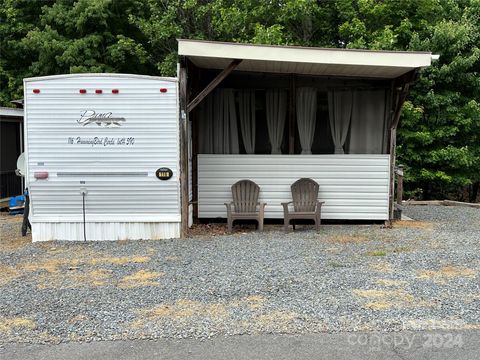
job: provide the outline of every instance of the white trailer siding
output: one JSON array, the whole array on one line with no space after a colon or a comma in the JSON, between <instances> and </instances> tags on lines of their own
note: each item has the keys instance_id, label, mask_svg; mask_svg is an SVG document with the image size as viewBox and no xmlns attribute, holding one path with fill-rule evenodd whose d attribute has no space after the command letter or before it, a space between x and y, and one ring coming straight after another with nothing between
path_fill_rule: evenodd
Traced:
<instances>
[{"instance_id":1,"label":"white trailer siding","mask_svg":"<svg viewBox=\"0 0 480 360\"><path fill-rule=\"evenodd\" d=\"M27 185L30 191L32 232L34 241L56 240L83 240L83 217L81 188L86 188L85 204L87 240L148 239L179 237L180 233L179 156L177 79L115 74L80 74L25 79L25 122L27 169ZM162 167L170 168L174 174L170 180L159 180L156 176L156 170ZM87 119L94 112L98 114L106 114L115 120L117 124ZM34 173L46 170L49 175L47 180L35 180ZM80 93L80 89L84 89L87 93ZM119 93L111 93L114 88Z\"/></svg>"},{"instance_id":2,"label":"white trailer siding","mask_svg":"<svg viewBox=\"0 0 480 360\"><path fill-rule=\"evenodd\" d=\"M255 181L261 188L260 201L267 203L265 217L270 218L283 218L283 209L280 202L291 201L290 185L298 179L304 177L312 178L320 184L319 200L326 201L322 210L322 218L327 219L356 220L388 220L389 198L389 155L198 155L199 218L227 217L224 203L232 201L230 186L240 179L249 179Z\"/></svg>"}]
</instances>

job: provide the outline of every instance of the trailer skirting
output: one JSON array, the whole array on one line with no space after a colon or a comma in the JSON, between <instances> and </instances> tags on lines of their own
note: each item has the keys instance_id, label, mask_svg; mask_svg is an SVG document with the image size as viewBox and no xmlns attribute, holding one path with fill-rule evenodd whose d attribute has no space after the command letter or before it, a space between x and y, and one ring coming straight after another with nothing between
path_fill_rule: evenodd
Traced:
<instances>
[{"instance_id":1,"label":"trailer skirting","mask_svg":"<svg viewBox=\"0 0 480 360\"><path fill-rule=\"evenodd\" d=\"M176 238L180 237L180 222L86 222L86 241L136 240L154 240ZM84 226L83 222L37 222L32 224L32 241L37 242L55 240L84 241Z\"/></svg>"}]
</instances>

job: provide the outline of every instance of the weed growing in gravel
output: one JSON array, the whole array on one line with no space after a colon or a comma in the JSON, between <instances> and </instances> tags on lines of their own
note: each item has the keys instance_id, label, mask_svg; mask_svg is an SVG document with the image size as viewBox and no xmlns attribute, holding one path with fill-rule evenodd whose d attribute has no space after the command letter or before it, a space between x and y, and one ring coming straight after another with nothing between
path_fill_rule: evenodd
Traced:
<instances>
[{"instance_id":1,"label":"weed growing in gravel","mask_svg":"<svg viewBox=\"0 0 480 360\"><path fill-rule=\"evenodd\" d=\"M368 256L372 256L376 257L385 256L387 255L386 251L382 250L374 250L367 253Z\"/></svg>"}]
</instances>

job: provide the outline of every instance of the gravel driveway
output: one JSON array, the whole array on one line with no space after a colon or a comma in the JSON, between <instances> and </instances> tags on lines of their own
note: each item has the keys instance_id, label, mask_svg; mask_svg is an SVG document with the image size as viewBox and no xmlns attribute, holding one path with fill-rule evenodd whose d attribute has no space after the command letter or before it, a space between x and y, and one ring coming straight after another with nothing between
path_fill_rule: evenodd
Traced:
<instances>
[{"instance_id":1,"label":"gravel driveway","mask_svg":"<svg viewBox=\"0 0 480 360\"><path fill-rule=\"evenodd\" d=\"M206 338L219 335L279 333L297 333L388 330L480 329L480 210L472 208L433 206L407 207L406 214L418 221L397 223L392 229L377 225L325 225L318 234L309 228L286 234L275 228L260 234L249 230L231 235L197 235L184 240L68 243L52 242L31 244L28 238L16 238L21 222L20 217L1 216L0 265L0 342L49 342L152 338Z\"/></svg>"}]
</instances>

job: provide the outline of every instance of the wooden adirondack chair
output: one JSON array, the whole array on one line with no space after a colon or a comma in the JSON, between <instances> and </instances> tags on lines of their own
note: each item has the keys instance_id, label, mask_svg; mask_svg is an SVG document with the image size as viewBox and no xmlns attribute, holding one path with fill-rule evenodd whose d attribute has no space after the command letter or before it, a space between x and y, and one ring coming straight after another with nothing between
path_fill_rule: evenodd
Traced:
<instances>
[{"instance_id":1,"label":"wooden adirondack chair","mask_svg":"<svg viewBox=\"0 0 480 360\"><path fill-rule=\"evenodd\" d=\"M296 219L311 219L315 221L316 230L318 231L321 223L321 207L324 202L318 201L319 185L314 180L307 178L298 179L294 184L291 185L292 201L290 202L282 203L284 211L284 230L287 232L290 221ZM293 211L289 211L289 204L293 204ZM293 224L293 229L295 229L295 224Z\"/></svg>"},{"instance_id":2,"label":"wooden adirondack chair","mask_svg":"<svg viewBox=\"0 0 480 360\"><path fill-rule=\"evenodd\" d=\"M231 188L233 201L229 203L225 203L227 209L228 231L231 232L232 230L234 220L246 219L251 220L257 220L258 224L258 230L263 231L264 213L264 208L266 204L258 202L260 187L252 181L248 180L241 180L234 184Z\"/></svg>"}]
</instances>

